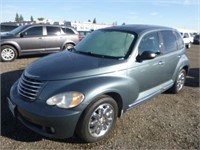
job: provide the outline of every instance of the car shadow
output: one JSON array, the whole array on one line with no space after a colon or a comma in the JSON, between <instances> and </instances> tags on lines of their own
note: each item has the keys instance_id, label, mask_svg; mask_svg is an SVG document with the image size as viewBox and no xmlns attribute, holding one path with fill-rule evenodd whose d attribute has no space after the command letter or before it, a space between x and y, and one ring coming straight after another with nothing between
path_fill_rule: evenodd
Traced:
<instances>
[{"instance_id":1,"label":"car shadow","mask_svg":"<svg viewBox=\"0 0 200 150\"><path fill-rule=\"evenodd\" d=\"M2 136L13 139L19 141L29 142L33 141L37 141L41 139L42 138L38 136L33 133L29 130L22 126L12 115L8 108L8 106L7 97L9 96L9 92L12 85L21 75L23 71L24 70L18 70L16 71L8 72L1 74L1 136Z\"/></svg>"},{"instance_id":2,"label":"car shadow","mask_svg":"<svg viewBox=\"0 0 200 150\"><path fill-rule=\"evenodd\" d=\"M50 139L42 136L28 129L23 125L16 119L14 118L8 108L8 106L7 97L9 96L9 92L11 87L14 83L15 81L19 79L23 71L24 70L18 70L14 71L8 72L1 74L1 136L9 138L17 141L28 142L34 142L39 141L43 139L46 139L63 143L68 143L85 144L79 138L75 137L59 140L61 139Z\"/></svg>"},{"instance_id":3,"label":"car shadow","mask_svg":"<svg viewBox=\"0 0 200 150\"><path fill-rule=\"evenodd\" d=\"M199 79L200 69L200 68L192 68L189 70L189 74L187 76L185 86L192 87L200 87Z\"/></svg>"}]
</instances>

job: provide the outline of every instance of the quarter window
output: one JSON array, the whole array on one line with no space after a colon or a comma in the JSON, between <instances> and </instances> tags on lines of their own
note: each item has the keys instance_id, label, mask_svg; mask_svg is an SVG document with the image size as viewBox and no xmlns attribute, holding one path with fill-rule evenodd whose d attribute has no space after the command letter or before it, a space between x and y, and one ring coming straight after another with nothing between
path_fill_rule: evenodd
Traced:
<instances>
[{"instance_id":1,"label":"quarter window","mask_svg":"<svg viewBox=\"0 0 200 150\"><path fill-rule=\"evenodd\" d=\"M63 32L67 34L74 34L74 33L71 29L67 28L62 28Z\"/></svg>"},{"instance_id":2,"label":"quarter window","mask_svg":"<svg viewBox=\"0 0 200 150\"><path fill-rule=\"evenodd\" d=\"M165 53L172 51L178 50L177 49L177 45L176 38L172 31L161 31L163 40L164 50Z\"/></svg>"},{"instance_id":3,"label":"quarter window","mask_svg":"<svg viewBox=\"0 0 200 150\"><path fill-rule=\"evenodd\" d=\"M151 51L156 53L160 52L160 50L159 37L157 32L152 33L148 34L143 37L139 46L139 55L140 55L145 51Z\"/></svg>"},{"instance_id":4,"label":"quarter window","mask_svg":"<svg viewBox=\"0 0 200 150\"><path fill-rule=\"evenodd\" d=\"M61 33L60 28L58 27L47 27L47 34L50 35L60 35Z\"/></svg>"},{"instance_id":5,"label":"quarter window","mask_svg":"<svg viewBox=\"0 0 200 150\"><path fill-rule=\"evenodd\" d=\"M185 47L183 40L181 36L178 32L175 32L176 38L177 36L178 49L181 49Z\"/></svg>"}]
</instances>

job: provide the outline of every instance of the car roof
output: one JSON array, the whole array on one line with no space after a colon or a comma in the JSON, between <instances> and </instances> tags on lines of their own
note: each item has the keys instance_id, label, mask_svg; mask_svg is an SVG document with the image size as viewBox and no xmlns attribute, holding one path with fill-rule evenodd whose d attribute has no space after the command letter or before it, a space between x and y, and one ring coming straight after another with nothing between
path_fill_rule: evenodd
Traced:
<instances>
[{"instance_id":1,"label":"car roof","mask_svg":"<svg viewBox=\"0 0 200 150\"><path fill-rule=\"evenodd\" d=\"M103 29L113 30L117 30L129 32L134 32L138 34L142 34L140 33L156 30L175 30L175 29L168 27L154 25L150 25L136 24L132 24L130 25L126 25L114 26L105 28Z\"/></svg>"},{"instance_id":2,"label":"car roof","mask_svg":"<svg viewBox=\"0 0 200 150\"><path fill-rule=\"evenodd\" d=\"M46 24L26 24L28 25L23 25L24 27L37 26L46 26L59 27L72 28L71 26L58 25Z\"/></svg>"}]
</instances>

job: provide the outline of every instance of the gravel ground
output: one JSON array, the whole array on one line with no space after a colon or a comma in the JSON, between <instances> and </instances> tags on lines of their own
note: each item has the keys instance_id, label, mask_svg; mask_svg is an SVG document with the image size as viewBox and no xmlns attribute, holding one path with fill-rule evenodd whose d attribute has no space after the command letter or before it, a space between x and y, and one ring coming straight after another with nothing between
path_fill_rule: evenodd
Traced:
<instances>
[{"instance_id":1,"label":"gravel ground","mask_svg":"<svg viewBox=\"0 0 200 150\"><path fill-rule=\"evenodd\" d=\"M97 143L87 144L88 143L83 143L77 138L73 137L69 139L57 140L48 139L33 132L26 128L13 118L8 109L6 97L8 96L10 87L20 76L26 66L33 61L42 57L26 57L18 59L16 61L8 63L0 63L1 75L1 145L1 149L104 149L102 150L109 149L200 149L200 88L199 83L200 61L200 45L192 45L191 49L187 50L187 54L190 60L191 68L190 72L187 78L186 85L183 91L177 95L168 93L164 93L146 102L125 113L122 117L118 119L115 127L111 134L105 139Z\"/></svg>"}]
</instances>

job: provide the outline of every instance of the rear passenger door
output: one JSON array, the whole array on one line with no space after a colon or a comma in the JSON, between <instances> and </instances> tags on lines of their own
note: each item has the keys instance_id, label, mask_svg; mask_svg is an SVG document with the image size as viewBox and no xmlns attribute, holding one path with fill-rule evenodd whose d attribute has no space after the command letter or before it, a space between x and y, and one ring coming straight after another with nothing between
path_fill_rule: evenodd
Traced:
<instances>
[{"instance_id":1,"label":"rear passenger door","mask_svg":"<svg viewBox=\"0 0 200 150\"><path fill-rule=\"evenodd\" d=\"M160 31L162 39L162 51L164 58L163 56L163 61L165 66L163 72L164 72L163 76L163 80L166 81L167 81L171 80L176 68L177 64L178 63L181 56L181 52L177 49L184 49L184 45L182 39L179 34L174 31L168 30L164 31ZM179 39L178 41L177 39L177 35ZM178 44L179 42L179 46Z\"/></svg>"},{"instance_id":2,"label":"rear passenger door","mask_svg":"<svg viewBox=\"0 0 200 150\"><path fill-rule=\"evenodd\" d=\"M46 43L45 51L58 51L62 49L63 44L64 40L61 30L61 28L56 26L46 26L46 35L44 39L45 39L45 45Z\"/></svg>"}]
</instances>

